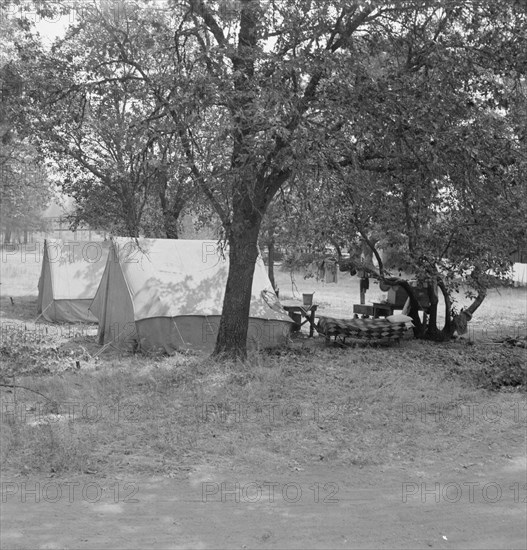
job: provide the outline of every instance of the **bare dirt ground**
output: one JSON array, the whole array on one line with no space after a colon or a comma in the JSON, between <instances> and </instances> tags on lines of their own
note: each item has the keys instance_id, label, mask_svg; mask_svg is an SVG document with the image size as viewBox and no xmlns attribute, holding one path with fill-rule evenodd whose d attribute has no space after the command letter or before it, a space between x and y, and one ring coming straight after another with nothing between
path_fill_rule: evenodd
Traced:
<instances>
[{"instance_id":1,"label":"bare dirt ground","mask_svg":"<svg viewBox=\"0 0 527 550\"><path fill-rule=\"evenodd\" d=\"M153 548L157 549L256 548L421 548L518 549L527 547L525 463L518 448L517 458L488 466L489 457L470 457L477 462L464 468L454 464L442 470L432 464L418 471L410 467L386 468L337 468L314 467L298 472L258 471L219 470L206 465L198 468L184 481L154 478L119 478L98 480L100 499L89 478L67 479L69 486L61 478L26 479L26 491L39 487L40 503L28 492L22 502L20 477L16 486L11 485L2 505L2 548L79 549ZM62 497L56 503L57 485L62 483Z\"/></svg>"}]
</instances>

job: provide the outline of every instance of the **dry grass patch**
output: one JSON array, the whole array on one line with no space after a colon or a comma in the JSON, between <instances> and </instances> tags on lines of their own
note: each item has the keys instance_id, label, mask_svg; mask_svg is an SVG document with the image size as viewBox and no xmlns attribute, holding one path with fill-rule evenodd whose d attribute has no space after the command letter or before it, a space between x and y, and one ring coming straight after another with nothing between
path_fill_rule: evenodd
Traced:
<instances>
[{"instance_id":1,"label":"dry grass patch","mask_svg":"<svg viewBox=\"0 0 527 550\"><path fill-rule=\"evenodd\" d=\"M474 452L474 446L501 445L505 449L511 440L521 441L521 418L514 418L514 407L521 401L521 388L510 388L508 392L490 392L479 387L473 375L488 354L484 349L459 343L444 347L424 342L408 342L392 348L349 349L310 347L256 354L245 364L215 362L203 357L183 355L147 359L137 356L99 363L96 368L52 376L20 377L17 381L48 396L55 408L37 395L20 389L2 393L2 467L41 472L153 473L181 477L199 463L250 465L297 468L316 462L363 466L440 460L442 454L463 456ZM498 422L489 422L480 409L484 404L504 412ZM42 419L52 411L65 417L40 426L31 426L38 413ZM517 361L522 350L503 347L500 358L511 362ZM466 408L479 403L472 419Z\"/></svg>"}]
</instances>

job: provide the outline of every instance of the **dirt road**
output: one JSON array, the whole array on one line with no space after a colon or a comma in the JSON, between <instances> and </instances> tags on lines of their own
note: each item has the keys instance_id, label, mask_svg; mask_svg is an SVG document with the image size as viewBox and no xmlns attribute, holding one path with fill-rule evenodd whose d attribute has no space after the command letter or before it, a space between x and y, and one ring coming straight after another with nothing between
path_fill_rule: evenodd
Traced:
<instances>
[{"instance_id":1,"label":"dirt road","mask_svg":"<svg viewBox=\"0 0 527 550\"><path fill-rule=\"evenodd\" d=\"M330 471L324 466L297 471L257 473L215 470L211 467L199 467L184 481L167 478L123 479L96 478L92 475L76 479L5 477L2 484L1 549L75 549L292 548L429 548L518 549L527 547L526 506L526 465L524 457L518 456L490 470L477 464L453 467L448 471L435 471L433 465L425 472L401 467L395 470L355 467Z\"/></svg>"}]
</instances>

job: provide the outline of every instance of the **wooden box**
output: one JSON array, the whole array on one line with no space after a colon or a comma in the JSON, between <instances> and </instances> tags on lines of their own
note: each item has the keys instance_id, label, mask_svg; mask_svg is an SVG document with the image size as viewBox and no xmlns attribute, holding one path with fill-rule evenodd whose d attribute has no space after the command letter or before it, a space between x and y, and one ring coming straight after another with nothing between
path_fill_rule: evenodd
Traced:
<instances>
[{"instance_id":1,"label":"wooden box","mask_svg":"<svg viewBox=\"0 0 527 550\"><path fill-rule=\"evenodd\" d=\"M408 294L402 287L398 286L394 286L389 289L388 294L387 302L394 306L394 309L403 309L404 306L408 298ZM412 287L421 306L421 307L426 308L430 306L427 288L420 287L416 287L412 285Z\"/></svg>"}]
</instances>

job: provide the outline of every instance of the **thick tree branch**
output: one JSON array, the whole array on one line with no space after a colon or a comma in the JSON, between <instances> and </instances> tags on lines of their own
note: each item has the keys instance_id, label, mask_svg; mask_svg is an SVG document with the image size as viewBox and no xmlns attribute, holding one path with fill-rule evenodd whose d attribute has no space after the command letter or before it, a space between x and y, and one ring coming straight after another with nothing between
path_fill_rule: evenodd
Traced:
<instances>
[{"instance_id":1,"label":"thick tree branch","mask_svg":"<svg viewBox=\"0 0 527 550\"><path fill-rule=\"evenodd\" d=\"M193 12L202 18L203 21L214 37L220 46L226 46L227 42L223 31L207 6L203 0L190 0L190 5Z\"/></svg>"}]
</instances>

